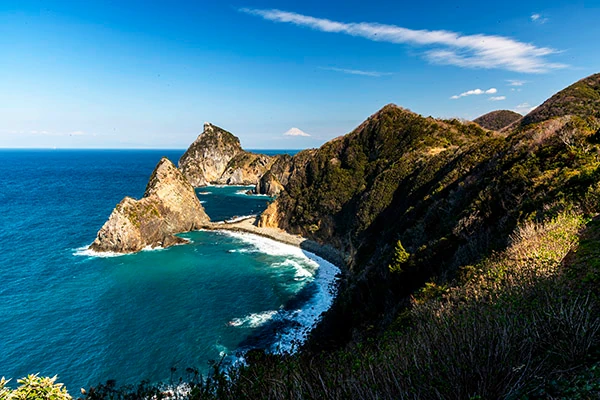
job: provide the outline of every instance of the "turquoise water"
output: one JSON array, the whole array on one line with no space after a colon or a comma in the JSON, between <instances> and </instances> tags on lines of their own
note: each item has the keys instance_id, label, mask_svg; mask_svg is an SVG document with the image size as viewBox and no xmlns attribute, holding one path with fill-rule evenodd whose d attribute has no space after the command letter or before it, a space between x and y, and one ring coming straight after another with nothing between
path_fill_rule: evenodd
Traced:
<instances>
[{"instance_id":1,"label":"turquoise water","mask_svg":"<svg viewBox=\"0 0 600 400\"><path fill-rule=\"evenodd\" d=\"M155 163L164 155L176 162L182 151L50 151L0 150L0 255L0 376L16 378L31 373L56 375L76 394L79 388L114 379L120 384L136 383L143 379L167 381L174 366L183 374L186 366L207 370L209 360L233 361L239 352L252 347L284 350L292 348L294 341L302 339L321 311L327 308L332 298L328 286L336 272L335 267L299 249L250 235L202 231L183 234L192 244L116 257L91 257L84 250L120 199L126 195L140 198ZM209 215L216 221L261 212L269 198L241 195L242 187L209 187L198 190Z\"/></svg>"}]
</instances>

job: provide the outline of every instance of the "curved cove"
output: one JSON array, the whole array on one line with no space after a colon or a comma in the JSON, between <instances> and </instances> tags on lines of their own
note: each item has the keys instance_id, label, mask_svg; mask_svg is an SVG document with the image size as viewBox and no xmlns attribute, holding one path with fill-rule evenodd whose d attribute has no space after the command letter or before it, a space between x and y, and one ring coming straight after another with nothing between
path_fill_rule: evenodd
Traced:
<instances>
[{"instance_id":1,"label":"curved cove","mask_svg":"<svg viewBox=\"0 0 600 400\"><path fill-rule=\"evenodd\" d=\"M191 239L189 244L116 257L94 257L80 250L90 242L116 203L125 195L140 197L153 166L164 152L124 151L49 151L25 152L14 151L5 153L0 166L0 182L6 189L2 195L16 201L0 204L0 212L6 215L4 235L12 241L1 241L0 278L3 283L0 287L0 376L16 378L32 373L55 375L70 388L87 387L114 378L118 384L135 384L142 380L167 381L174 366L183 376L188 366L207 372L209 360L232 360L241 351L255 346L275 351L293 349L331 302L333 281L338 268L297 248L252 235L213 231L190 232L181 236ZM222 220L252 213L257 201L266 205L265 199L240 196L240 187L210 188L235 201L221 211ZM207 203L223 204L209 194L198 196Z\"/></svg>"}]
</instances>

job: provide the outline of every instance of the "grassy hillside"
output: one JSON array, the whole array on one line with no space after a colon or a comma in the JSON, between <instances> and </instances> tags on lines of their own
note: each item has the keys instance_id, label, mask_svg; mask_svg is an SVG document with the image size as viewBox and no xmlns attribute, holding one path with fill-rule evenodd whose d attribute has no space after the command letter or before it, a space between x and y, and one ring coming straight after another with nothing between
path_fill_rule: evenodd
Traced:
<instances>
[{"instance_id":1,"label":"grassy hillside","mask_svg":"<svg viewBox=\"0 0 600 400\"><path fill-rule=\"evenodd\" d=\"M554 117L558 117L566 115L577 115L581 117L595 116L596 118L600 118L600 72L583 79L563 90L553 96L527 115L522 121L523 126L534 123L540 122Z\"/></svg>"},{"instance_id":2,"label":"grassy hillside","mask_svg":"<svg viewBox=\"0 0 600 400\"><path fill-rule=\"evenodd\" d=\"M442 283L430 281L411 298L411 307L397 316L392 324L376 338L353 342L334 351L277 356L255 351L247 354L248 365L231 371L229 377L218 371L207 380L200 380L191 369L184 381L189 399L464 399L525 398L529 399L566 398L592 399L600 397L600 305L598 301L600 270L595 262L600 244L600 221L587 220L579 213L564 212L542 223L527 222L511 234L511 245L473 265L464 265L454 281ZM86 399L134 399L171 393L167 387L142 385L134 388L115 389L112 385L98 387L87 394Z\"/></svg>"},{"instance_id":3,"label":"grassy hillside","mask_svg":"<svg viewBox=\"0 0 600 400\"><path fill-rule=\"evenodd\" d=\"M449 280L455 276L460 266L476 264L492 252L504 249L517 226L528 221L543 221L565 210L574 209L590 214L597 212L600 189L600 148L598 144L600 120L588 110L581 115L563 115L517 127L503 136L484 130L475 124L425 118L390 104L371 117L350 134L325 144L311 158L304 173L290 177L286 190L277 201L280 212L279 225L286 229L338 247L347 255L349 263L342 290L333 308L317 331L319 340L312 341L318 347L379 331L388 324L397 312L407 306L410 294L434 276ZM573 85L596 88L597 75ZM552 98L562 98L575 89L570 87ZM403 249L408 254L399 261L395 256Z\"/></svg>"},{"instance_id":4,"label":"grassy hillside","mask_svg":"<svg viewBox=\"0 0 600 400\"><path fill-rule=\"evenodd\" d=\"M600 184L600 73L578 82L560 92L503 134L483 129L475 123L425 118L392 104L384 107L349 134L328 142L319 149L301 152L278 169L278 179L284 187L267 222L338 248L346 257L347 264L337 299L300 354L279 356L253 351L247 354L248 365L230 371L228 377L216 366L214 375L203 381L192 368L184 378L188 390L185 398L250 399L389 399L600 398ZM87 392L86 399L109 399L165 398L166 387L142 385L135 388L116 389L112 383Z\"/></svg>"}]
</instances>

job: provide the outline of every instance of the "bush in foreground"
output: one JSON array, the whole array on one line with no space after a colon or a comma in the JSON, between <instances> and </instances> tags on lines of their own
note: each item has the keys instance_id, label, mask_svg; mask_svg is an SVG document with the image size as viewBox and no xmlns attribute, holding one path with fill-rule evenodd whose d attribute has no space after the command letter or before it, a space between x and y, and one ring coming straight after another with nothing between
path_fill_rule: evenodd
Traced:
<instances>
[{"instance_id":1,"label":"bush in foreground","mask_svg":"<svg viewBox=\"0 0 600 400\"><path fill-rule=\"evenodd\" d=\"M36 374L19 379L18 382L19 386L13 390L7 387L8 382L4 377L0 379L0 400L71 400L72 398L68 393L62 383L56 383L57 375L51 378L47 377L40 377Z\"/></svg>"}]
</instances>

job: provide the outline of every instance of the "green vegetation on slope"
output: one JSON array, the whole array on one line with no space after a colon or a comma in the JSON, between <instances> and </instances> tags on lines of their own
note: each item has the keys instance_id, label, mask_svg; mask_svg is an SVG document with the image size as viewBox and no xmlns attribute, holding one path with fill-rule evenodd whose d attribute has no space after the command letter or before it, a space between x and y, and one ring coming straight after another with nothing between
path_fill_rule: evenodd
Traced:
<instances>
[{"instance_id":1,"label":"green vegetation on slope","mask_svg":"<svg viewBox=\"0 0 600 400\"><path fill-rule=\"evenodd\" d=\"M593 116L600 119L600 73L585 78L579 81L556 94L534 110L524 117L521 123L523 126L556 117L567 115L578 115L582 117Z\"/></svg>"},{"instance_id":2,"label":"green vegetation on slope","mask_svg":"<svg viewBox=\"0 0 600 400\"><path fill-rule=\"evenodd\" d=\"M600 393L600 320L597 285L592 291L570 276L574 266L585 277L588 272L580 256L583 248L600 247L600 223L590 222L580 243L578 234L586 221L578 214L565 212L542 223L526 222L511 235L512 243L505 251L491 255L474 266L463 265L456 279L444 286L431 281L414 295L411 308L399 314L393 324L375 339L351 343L334 351L280 356L254 351L247 354L248 365L229 371L229 378L217 369L209 379L202 381L191 370L184 384L188 394L177 398L202 399L387 399L552 398L596 398ZM86 399L135 399L150 395L159 398L173 392L167 387L142 385L118 390L110 383L89 391Z\"/></svg>"},{"instance_id":3,"label":"green vegetation on slope","mask_svg":"<svg viewBox=\"0 0 600 400\"><path fill-rule=\"evenodd\" d=\"M250 399L363 398L367 399L436 398L599 398L600 338L599 273L600 224L596 218L600 210L600 75L593 75L558 93L503 136L480 128L477 124L425 118L393 105L386 106L348 135L330 141L317 150L304 151L293 157L289 168L281 170L287 181L278 199L278 224L286 229L333 245L346 254L348 265L337 300L300 354L279 356L254 351L247 354L248 365L230 371L228 378L218 367L208 381L189 376L187 398ZM89 391L86 399L164 398L165 387L143 385L121 391L110 384Z\"/></svg>"},{"instance_id":4,"label":"green vegetation on slope","mask_svg":"<svg viewBox=\"0 0 600 400\"><path fill-rule=\"evenodd\" d=\"M513 111L507 110L500 110L496 111L493 111L477 118L472 121L486 129L494 130L499 131L517 121L522 118L522 115Z\"/></svg>"},{"instance_id":5,"label":"green vegetation on slope","mask_svg":"<svg viewBox=\"0 0 600 400\"><path fill-rule=\"evenodd\" d=\"M461 265L475 264L492 252L504 249L510 243L510 235L519 224L528 221L542 221L568 209L577 209L589 214L598 212L600 193L600 147L598 143L600 120L592 114L558 116L525 126L518 126L504 135L483 130L476 124L425 118L390 104L385 107L348 135L325 144L308 162L305 173L292 176L279 198L280 226L322 242L332 244L348 255L349 269L336 302L317 331L314 347L326 347L385 328L399 311L407 306L410 295L436 275L448 280L453 278ZM398 239L410 256L399 275L389 269ZM574 85L594 86L585 79ZM588 80L595 82L595 75Z\"/></svg>"}]
</instances>

